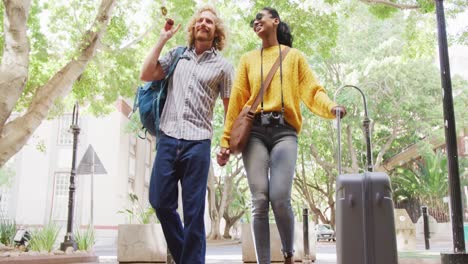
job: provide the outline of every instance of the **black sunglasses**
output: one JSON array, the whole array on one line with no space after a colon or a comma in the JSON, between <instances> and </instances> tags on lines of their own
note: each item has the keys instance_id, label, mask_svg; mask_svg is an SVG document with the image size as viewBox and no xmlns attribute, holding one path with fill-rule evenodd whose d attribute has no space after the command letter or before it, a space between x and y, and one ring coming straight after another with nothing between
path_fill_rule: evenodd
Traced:
<instances>
[{"instance_id":1,"label":"black sunglasses","mask_svg":"<svg viewBox=\"0 0 468 264\"><path fill-rule=\"evenodd\" d=\"M255 17L255 19L251 20L250 23L250 27L253 27L254 26L254 22L262 19L266 14L262 13L257 13Z\"/></svg>"}]
</instances>

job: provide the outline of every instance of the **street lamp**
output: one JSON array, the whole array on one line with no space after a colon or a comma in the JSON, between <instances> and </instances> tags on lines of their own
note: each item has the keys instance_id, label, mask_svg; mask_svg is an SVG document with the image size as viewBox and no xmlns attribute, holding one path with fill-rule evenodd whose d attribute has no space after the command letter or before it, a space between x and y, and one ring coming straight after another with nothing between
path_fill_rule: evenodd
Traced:
<instances>
[{"instance_id":1,"label":"street lamp","mask_svg":"<svg viewBox=\"0 0 468 264\"><path fill-rule=\"evenodd\" d=\"M64 242L61 243L60 250L65 251L69 246L76 250L77 246L73 236L72 225L73 227L74 209L74 195L76 187L75 188L76 162L76 156L78 141L78 136L80 132L80 128L78 124L78 103L76 103L73 109L72 119L72 123L70 127L73 134L73 142L72 165L70 177L69 194L68 209L67 232L64 238Z\"/></svg>"}]
</instances>

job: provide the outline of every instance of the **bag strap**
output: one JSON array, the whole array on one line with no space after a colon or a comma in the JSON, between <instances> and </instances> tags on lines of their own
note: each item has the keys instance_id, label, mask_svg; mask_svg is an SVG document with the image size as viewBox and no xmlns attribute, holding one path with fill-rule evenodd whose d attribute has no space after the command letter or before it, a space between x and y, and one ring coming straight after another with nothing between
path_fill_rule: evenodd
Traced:
<instances>
[{"instance_id":1,"label":"bag strap","mask_svg":"<svg viewBox=\"0 0 468 264\"><path fill-rule=\"evenodd\" d=\"M187 47L186 47L181 46L176 48L174 57L172 61L167 74L164 79L165 82L169 80L173 74L177 65L179 61L182 56L182 54L186 51Z\"/></svg>"},{"instance_id":2,"label":"bag strap","mask_svg":"<svg viewBox=\"0 0 468 264\"><path fill-rule=\"evenodd\" d=\"M172 59L171 64L169 68L168 73L162 81L163 82L167 82L174 72L179 60L182 56L182 55L187 49L188 48L184 46L180 46L176 48L174 58ZM128 115L129 119L130 117L137 109L139 107L138 102L138 91L137 94L134 99L133 107L132 112ZM149 81L138 88L142 88L145 90L154 88L153 87L154 83L159 81Z\"/></svg>"},{"instance_id":3,"label":"bag strap","mask_svg":"<svg viewBox=\"0 0 468 264\"><path fill-rule=\"evenodd\" d=\"M268 88L269 87L274 75L276 72L281 63L280 58L284 59L290 50L290 47L286 46L281 52L283 56L278 56L278 57L268 74L265 80L263 88L265 93ZM258 93L251 107L249 112L250 112L255 115L255 112L261 100L262 89L261 91L260 89L259 95Z\"/></svg>"}]
</instances>

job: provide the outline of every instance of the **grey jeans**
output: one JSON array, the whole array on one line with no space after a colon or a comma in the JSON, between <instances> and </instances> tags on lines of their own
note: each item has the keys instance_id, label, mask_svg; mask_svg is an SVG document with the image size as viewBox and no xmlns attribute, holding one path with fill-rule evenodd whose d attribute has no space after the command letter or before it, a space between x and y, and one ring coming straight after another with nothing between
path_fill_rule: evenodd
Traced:
<instances>
[{"instance_id":1,"label":"grey jeans","mask_svg":"<svg viewBox=\"0 0 468 264\"><path fill-rule=\"evenodd\" d=\"M291 190L297 156L297 133L291 126L267 127L263 127L255 122L247 145L242 154L245 169L247 174L248 182L252 197L252 201L253 235L257 259L257 263L266 264L270 263L269 203L271 203L272 208L282 244L282 250L284 254L292 254L294 251L293 247L294 235L294 216L291 205Z\"/></svg>"}]
</instances>

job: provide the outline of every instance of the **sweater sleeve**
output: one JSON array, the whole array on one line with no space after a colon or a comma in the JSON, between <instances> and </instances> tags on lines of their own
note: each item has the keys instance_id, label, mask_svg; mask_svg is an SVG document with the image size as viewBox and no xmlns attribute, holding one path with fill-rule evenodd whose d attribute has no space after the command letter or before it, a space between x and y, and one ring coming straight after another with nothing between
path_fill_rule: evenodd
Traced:
<instances>
[{"instance_id":1,"label":"sweater sleeve","mask_svg":"<svg viewBox=\"0 0 468 264\"><path fill-rule=\"evenodd\" d=\"M245 55L241 57L237 71L229 102L229 104L225 122L223 135L220 142L221 147L229 148L230 135L232 126L238 115L239 115L250 96L250 88L247 70L247 59Z\"/></svg>"},{"instance_id":2,"label":"sweater sleeve","mask_svg":"<svg viewBox=\"0 0 468 264\"><path fill-rule=\"evenodd\" d=\"M337 104L330 99L326 93L326 91L317 81L305 58L301 53L298 57L299 85L299 89L300 95L302 100L311 111L312 112L317 115L324 118L331 119L335 118L334 114L331 111Z\"/></svg>"}]
</instances>

